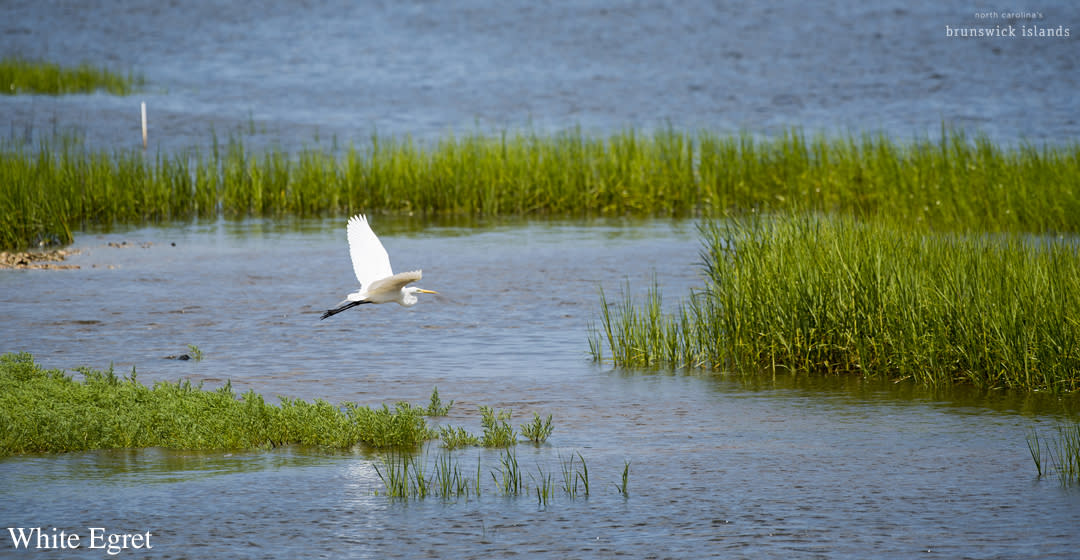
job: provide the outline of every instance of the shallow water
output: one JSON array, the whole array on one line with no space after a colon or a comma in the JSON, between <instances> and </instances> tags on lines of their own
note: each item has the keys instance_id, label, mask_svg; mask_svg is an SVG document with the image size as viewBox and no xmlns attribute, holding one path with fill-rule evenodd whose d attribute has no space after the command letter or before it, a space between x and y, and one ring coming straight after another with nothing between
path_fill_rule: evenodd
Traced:
<instances>
[{"instance_id":1,"label":"shallow water","mask_svg":"<svg viewBox=\"0 0 1080 560\"><path fill-rule=\"evenodd\" d=\"M152 532L154 549L124 553L166 558L218 556L444 557L747 557L906 558L928 552L951 558L1072 557L1080 540L1080 491L1036 476L1024 439L1032 425L1046 429L1075 414L1077 402L1038 395L982 394L959 388L939 391L853 379L755 378L620 370L592 363L587 353L587 323L597 316L599 286L616 295L626 281L639 293L656 278L672 301L698 283L696 229L689 221L635 221L434 223L374 217L397 270L424 267L424 287L442 292L412 308L366 306L320 322L318 315L353 287L342 226L336 221L217 222L76 236L78 271L0 271L3 350L28 350L46 367L135 367L142 382L188 378L215 386L229 379L238 390L377 405L405 399L423 405L436 385L444 401L456 401L446 422L480 433L478 405L513 409L515 426L537 414L553 414L555 431L545 446L518 445L517 454L524 476L553 471L558 486L560 458L579 451L588 462L593 494L572 500L560 492L543 508L532 494L511 498L496 494L490 473L498 469L498 453L470 448L455 454L466 473L481 467L485 490L479 499L396 501L386 498L374 468L379 458L361 450L346 452L296 448L234 453L127 450L0 458L0 527L55 527L86 536L90 526L117 532ZM200 362L163 359L186 350L186 344L197 344L206 357ZM616 490L626 460L631 462L628 499ZM0 554L13 551L5 533Z\"/></svg>"},{"instance_id":2,"label":"shallow water","mask_svg":"<svg viewBox=\"0 0 1080 560\"><path fill-rule=\"evenodd\" d=\"M479 432L478 405L514 410L515 426L537 414L553 414L555 431L546 447L517 446L523 471L558 472L559 458L579 451L588 462L594 489L588 500L557 495L544 509L531 497L484 496L451 502L387 500L370 454L294 448L236 454L128 450L0 458L0 527L60 528L86 537L90 526L116 533L152 532L154 549L122 553L142 557L564 557L907 558L928 553L950 558L1074 557L1080 541L1080 492L1036 477L1024 438L1029 429L1076 417L1076 399L921 388L848 379L756 378L615 370L589 360L586 325L598 315L598 290L644 292L655 277L672 301L698 284L696 231L690 222L601 220L585 222L474 221L436 222L374 218L398 270L424 267L424 287L442 292L411 309L370 305L321 322L317 316L354 288L340 221L222 221L76 235L78 271L0 271L0 351L29 351L46 367L136 368L141 382L190 380L266 394L366 403L426 402L434 385L454 407L445 422ZM954 126L1004 142L1074 140L1080 131L1075 39L1080 12L1067 0L1041 2L1042 24L1071 28L1071 39L958 39L945 37L945 25L975 25L973 6L963 2L842 3L825 9L802 3L627 2L284 2L259 7L216 1L83 4L15 0L0 7L0 53L143 72L150 85L141 95L0 96L0 135L26 141L73 130L107 151L139 146L138 102L148 103L151 149L169 153L237 134L251 147L363 144L372 132L429 140L450 133L581 128L588 134L663 126L770 135L794 126L835 133L882 131L900 140ZM470 449L457 454L466 472L480 463L486 480L498 454ZM626 460L631 461L628 499L614 489ZM164 359L185 352L191 343L205 352L200 362ZM6 531L0 534L0 557L14 554ZM103 556L85 548L54 556Z\"/></svg>"},{"instance_id":3,"label":"shallow water","mask_svg":"<svg viewBox=\"0 0 1080 560\"><path fill-rule=\"evenodd\" d=\"M680 129L775 134L791 127L836 133L883 131L901 140L938 134L942 125L986 133L999 142L1076 140L1080 132L1076 36L1080 33L1080 11L1071 0L1044 0L1036 6L1009 7L1037 12L1043 19L975 18L980 8L967 1L896 0L869 4L851 0L826 6L802 2L663 2L659 1L507 2L357 2L334 0L272 3L254 11L245 5L209 0L167 3L147 0L74 6L62 0L15 0L0 7L0 53L75 63L81 61L143 73L150 84L143 94L122 98L102 94L71 96L0 96L1 134L32 138L75 127L93 145L135 147L140 144L139 101L148 103L151 147L167 151L209 144L211 129L222 135L243 131L247 145L276 144L292 149L316 142L365 142L372 132L432 139L446 134L524 128L547 132L580 126L590 133L671 125ZM1070 38L948 38L946 27L1009 26L1069 28Z\"/></svg>"}]
</instances>

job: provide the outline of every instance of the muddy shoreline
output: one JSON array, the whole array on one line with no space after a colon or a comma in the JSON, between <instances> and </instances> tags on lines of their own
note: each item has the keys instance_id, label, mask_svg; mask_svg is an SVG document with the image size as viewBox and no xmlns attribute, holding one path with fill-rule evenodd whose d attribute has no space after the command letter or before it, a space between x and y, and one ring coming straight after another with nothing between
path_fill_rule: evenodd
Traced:
<instances>
[{"instance_id":1,"label":"muddy shoreline","mask_svg":"<svg viewBox=\"0 0 1080 560\"><path fill-rule=\"evenodd\" d=\"M6 252L0 252L0 269L79 269L80 265L66 264L61 263L69 256L79 254L80 250L66 249Z\"/></svg>"}]
</instances>

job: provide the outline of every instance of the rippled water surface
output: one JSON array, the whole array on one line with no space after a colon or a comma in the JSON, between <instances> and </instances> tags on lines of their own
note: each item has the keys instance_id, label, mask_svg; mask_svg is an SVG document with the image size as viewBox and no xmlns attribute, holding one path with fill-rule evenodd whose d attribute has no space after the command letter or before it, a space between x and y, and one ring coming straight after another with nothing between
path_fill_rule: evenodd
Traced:
<instances>
[{"instance_id":1,"label":"rippled water surface","mask_svg":"<svg viewBox=\"0 0 1080 560\"><path fill-rule=\"evenodd\" d=\"M445 422L480 432L477 405L513 409L516 425L537 413L554 415L555 431L546 446L518 445L518 459L524 474L559 473L560 459L579 451L588 463L593 490L588 499L557 495L543 508L531 494L513 499L497 494L490 473L498 470L499 454L473 448L455 454L466 472L481 468L485 494L464 500L389 501L373 468L380 459L362 450L342 452L295 448L226 454L151 450L108 451L0 459L0 525L57 527L85 534L87 526L154 534L152 557L250 557L309 555L336 557L674 557L911 557L928 552L951 558L1072 557L1080 540L1080 493L1051 479L1038 480L1024 440L1030 426L1052 426L1076 407L1050 398L923 389L848 379L743 378L670 372L621 371L595 364L587 356L587 323L597 317L599 286L616 295L627 282L638 293L656 277L672 300L698 284L696 229L690 222L644 221L431 223L375 217L397 270L424 267L423 286L442 292L412 308L366 306L320 322L318 315L354 286L340 222L220 222L77 236L76 271L0 271L1 336L5 350L26 350L49 367L136 367L142 382L188 378L215 386L229 378L238 390L361 403L426 402L434 385L454 406ZM184 350L194 343L206 354L201 362L163 359ZM616 491L625 461L630 461L629 498Z\"/></svg>"},{"instance_id":2,"label":"rippled water surface","mask_svg":"<svg viewBox=\"0 0 1080 560\"><path fill-rule=\"evenodd\" d=\"M0 6L0 54L99 64L143 73L150 84L145 93L125 99L108 96L0 96L0 111L15 136L30 136L75 126L93 143L134 147L140 143L138 101L149 103L151 145L166 149L208 144L210 131L256 133L247 143L271 142L293 147L310 144L317 138L364 142L372 132L430 138L448 133L526 128L550 131L579 125L591 132L664 126L773 134L795 125L811 132L886 132L900 139L937 134L942 124L987 133L1000 142L1074 140L1080 131L1080 103L1077 60L1080 10L1072 0L1046 0L1030 6L979 6L966 1L899 1L864 3L659 1L507 2L356 2L348 1L276 2L254 9L245 4L218 1L93 3L76 5L59 0L15 0ZM1010 26L1069 28L1070 38L955 38L945 28ZM1040 15L1041 19L1007 18L1006 10ZM977 19L985 11L999 11L997 18Z\"/></svg>"},{"instance_id":3,"label":"rippled water surface","mask_svg":"<svg viewBox=\"0 0 1080 560\"><path fill-rule=\"evenodd\" d=\"M153 535L153 550L123 552L128 557L504 558L508 557L955 558L1074 558L1080 545L1080 491L1037 477L1024 439L1030 428L1076 418L1076 399L945 391L844 379L759 378L619 370L590 361L587 324L598 318L599 290L644 292L655 279L671 302L700 284L695 225L679 221L431 221L374 216L397 270L424 268L423 287L441 292L412 309L369 305L320 322L318 315L354 289L341 220L220 221L98 233L76 231L77 271L0 271L0 351L29 351L46 367L135 369L143 383L184 379L274 395L376 405L404 400L424 404L435 386L455 404L446 422L479 432L478 405L513 410L515 426L536 414L552 414L555 430L545 447L517 446L525 474L558 473L560 459L579 452L588 462L593 489L588 499L557 495L544 507L532 498L496 495L489 472L498 468L498 453L469 449L454 455L469 472L479 465L487 490L478 499L393 501L385 498L369 452L291 448L237 453L127 450L0 458L0 527L54 527L85 536L89 527ZM138 96L0 96L0 134L20 142L74 130L92 146L113 150L139 146L138 102L149 106L151 149L168 154L236 134L252 149L362 143L373 133L433 140L452 132L581 129L588 134L663 126L770 135L794 126L832 133L884 132L897 139L937 134L943 124L985 134L1002 143L1074 141L1080 131L1076 40L1080 17L1075 1L990 8L1036 10L1041 19L975 18L977 8L966 2L807 3L623 2L279 2L261 6L218 1L91 3L15 0L0 4L0 53L144 73L150 86ZM949 39L945 26L1035 25L1070 28L1070 38ZM202 362L169 360L191 344L204 351ZM629 460L629 497L615 489ZM0 556L15 555L6 530L0 534ZM56 557L103 556L85 548Z\"/></svg>"}]
</instances>

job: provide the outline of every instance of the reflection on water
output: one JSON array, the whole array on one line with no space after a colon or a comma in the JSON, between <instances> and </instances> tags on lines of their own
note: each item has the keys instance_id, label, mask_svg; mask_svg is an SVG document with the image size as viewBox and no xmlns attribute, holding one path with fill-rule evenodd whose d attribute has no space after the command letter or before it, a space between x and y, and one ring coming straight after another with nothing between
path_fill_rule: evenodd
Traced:
<instances>
[{"instance_id":1,"label":"reflection on water","mask_svg":"<svg viewBox=\"0 0 1080 560\"><path fill-rule=\"evenodd\" d=\"M262 556L406 557L607 556L866 557L909 557L931 551L950 557L1070 556L1079 544L1080 492L1037 477L1024 440L1029 427L1077 417L1076 397L921 387L856 379L628 371L592 363L587 355L587 324L598 312L598 286L644 292L655 276L672 300L699 284L696 229L692 222L615 220L547 222L508 220L462 224L373 218L397 270L423 267L426 286L444 294L407 309L384 304L319 322L318 315L354 285L341 221L226 221L78 235L80 270L0 272L3 350L26 350L48 367L136 367L140 381L190 379L264 393L364 403L426 402L434 385L454 409L434 422L480 431L478 405L513 410L515 427L538 414L553 414L555 431L544 447L517 446L522 473L559 472L559 458L579 451L588 462L593 491L588 500L557 494L544 508L531 496L510 499L493 491L499 452L471 448L454 454L466 473L480 466L485 492L467 499L388 500L375 470L379 454L298 448L222 453L147 449L16 457L0 459L0 525L153 531L157 557ZM162 359L187 347L196 343L206 356L199 363ZM631 461L628 499L616 491L625 460ZM129 239L126 249L107 245Z\"/></svg>"}]
</instances>

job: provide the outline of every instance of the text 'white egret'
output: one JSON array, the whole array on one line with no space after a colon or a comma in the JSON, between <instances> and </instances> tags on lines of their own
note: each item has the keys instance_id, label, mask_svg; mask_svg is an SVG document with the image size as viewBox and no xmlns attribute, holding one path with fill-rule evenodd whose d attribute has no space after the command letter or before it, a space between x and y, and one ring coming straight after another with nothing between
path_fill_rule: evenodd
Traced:
<instances>
[{"instance_id":1,"label":"text 'white egret'","mask_svg":"<svg viewBox=\"0 0 1080 560\"><path fill-rule=\"evenodd\" d=\"M422 276L421 270L393 274L387 252L371 228L365 216L357 215L348 220L347 235L354 272L361 286L359 291L352 293L334 309L327 310L321 317L321 320L361 304L395 302L404 306L411 306L419 302L416 293L437 294L437 292L416 287L407 287L407 284L420 280Z\"/></svg>"}]
</instances>

